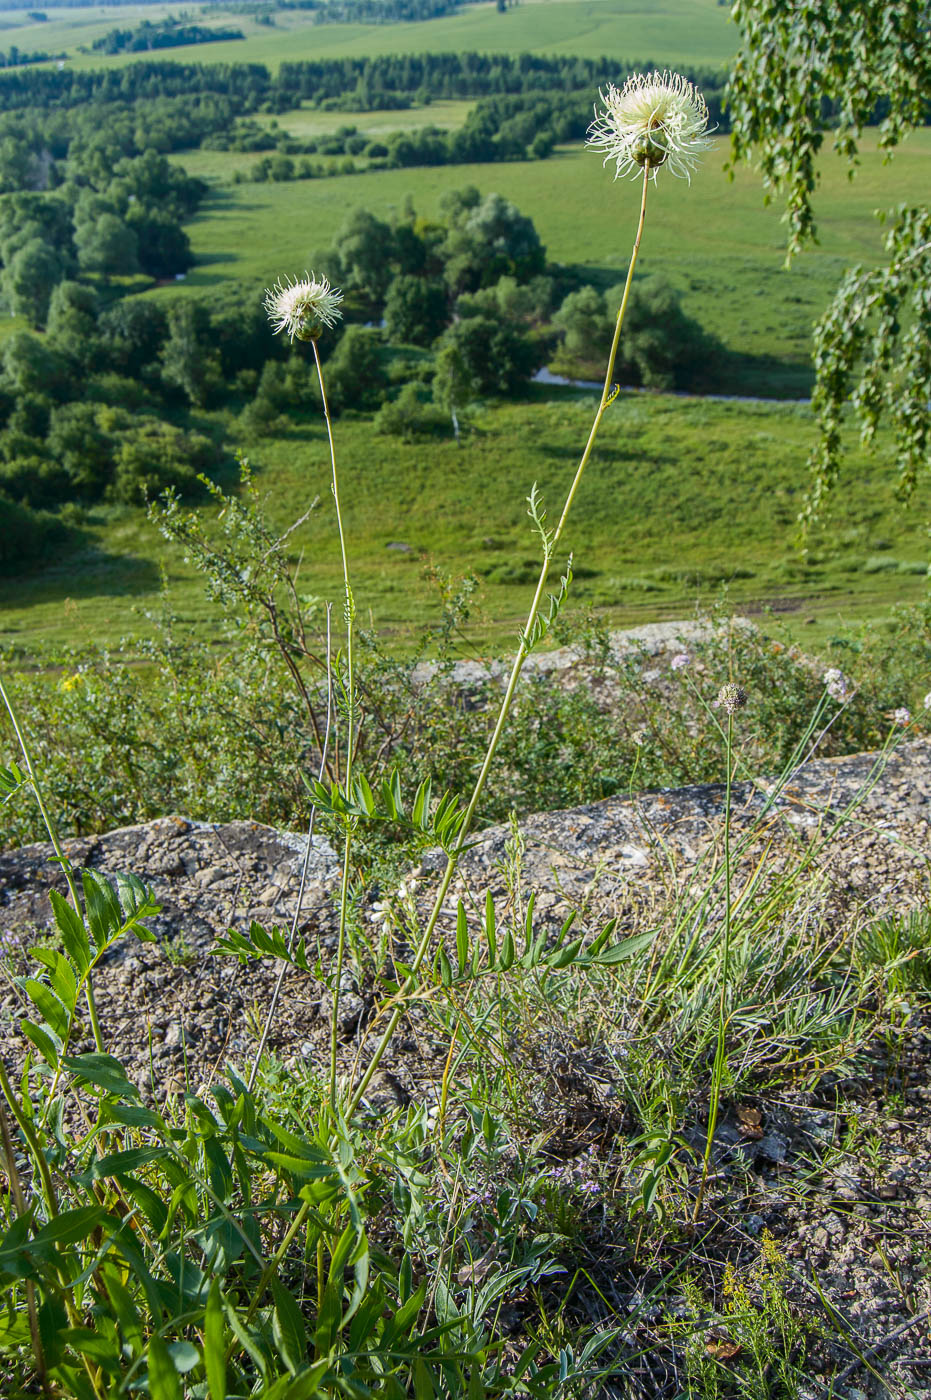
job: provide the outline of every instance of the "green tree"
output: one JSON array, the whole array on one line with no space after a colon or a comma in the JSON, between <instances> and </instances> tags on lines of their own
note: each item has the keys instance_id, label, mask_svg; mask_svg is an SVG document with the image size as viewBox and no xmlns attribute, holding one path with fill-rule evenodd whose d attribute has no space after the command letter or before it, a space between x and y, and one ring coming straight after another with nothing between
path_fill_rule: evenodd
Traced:
<instances>
[{"instance_id":1,"label":"green tree","mask_svg":"<svg viewBox=\"0 0 931 1400\"><path fill-rule=\"evenodd\" d=\"M471 204L472 189L462 192L458 203L447 200L444 208L451 216L448 236L439 251L444 260L446 281L455 292L471 291L494 284L503 276L512 276L519 282L525 282L545 271L545 250L531 219L521 214L514 204L496 193L490 193L477 204Z\"/></svg>"},{"instance_id":2,"label":"green tree","mask_svg":"<svg viewBox=\"0 0 931 1400\"><path fill-rule=\"evenodd\" d=\"M931 51L926 0L736 0L731 13L742 35L729 86L733 159L758 160L766 187L784 201L788 220L788 257L795 255L816 236L815 198L819 160L828 136L855 172L861 128L878 119L880 147L888 157L910 129L926 121L931 90ZM813 401L819 424L819 443L813 454L813 483L804 517L813 518L839 470L843 408L850 394L867 441L884 418L894 428L896 462L904 493L912 491L918 472L928 466L931 441L931 210L924 204L900 207L887 214L886 259L879 269L852 268L843 279L831 306L816 328L814 358L817 378Z\"/></svg>"},{"instance_id":3,"label":"green tree","mask_svg":"<svg viewBox=\"0 0 931 1400\"><path fill-rule=\"evenodd\" d=\"M90 367L99 355L101 349L97 334L97 294L93 288L71 280L64 280L55 287L50 300L45 334L58 350L83 367Z\"/></svg>"},{"instance_id":4,"label":"green tree","mask_svg":"<svg viewBox=\"0 0 931 1400\"><path fill-rule=\"evenodd\" d=\"M55 248L41 238L33 238L17 251L3 271L3 286L13 314L23 316L35 327L41 327L45 322L53 289L62 276L62 262Z\"/></svg>"},{"instance_id":5,"label":"green tree","mask_svg":"<svg viewBox=\"0 0 931 1400\"><path fill-rule=\"evenodd\" d=\"M514 395L524 388L541 362L541 355L537 346L513 326L482 316L476 316L455 322L445 333L443 347L453 345L461 358L464 376L474 387L474 396Z\"/></svg>"},{"instance_id":6,"label":"green tree","mask_svg":"<svg viewBox=\"0 0 931 1400\"><path fill-rule=\"evenodd\" d=\"M219 355L212 342L209 315L205 307L198 302L184 301L173 306L168 314L169 336L161 351L162 373L165 382L181 390L190 403L198 407L205 407L221 383Z\"/></svg>"},{"instance_id":7,"label":"green tree","mask_svg":"<svg viewBox=\"0 0 931 1400\"><path fill-rule=\"evenodd\" d=\"M139 270L139 246L136 233L114 213L103 213L91 222L81 224L76 227L74 239L79 265L86 271L98 272L111 276L129 275Z\"/></svg>"},{"instance_id":8,"label":"green tree","mask_svg":"<svg viewBox=\"0 0 931 1400\"><path fill-rule=\"evenodd\" d=\"M408 275L394 277L388 291L384 311L387 332L390 339L426 347L430 346L441 332L449 319L449 312L446 288L441 281Z\"/></svg>"},{"instance_id":9,"label":"green tree","mask_svg":"<svg viewBox=\"0 0 931 1400\"><path fill-rule=\"evenodd\" d=\"M564 333L564 345L568 354L574 358L589 360L602 360L610 348L615 322L607 313L604 296L591 286L586 286L566 296L555 315L554 322Z\"/></svg>"}]
</instances>

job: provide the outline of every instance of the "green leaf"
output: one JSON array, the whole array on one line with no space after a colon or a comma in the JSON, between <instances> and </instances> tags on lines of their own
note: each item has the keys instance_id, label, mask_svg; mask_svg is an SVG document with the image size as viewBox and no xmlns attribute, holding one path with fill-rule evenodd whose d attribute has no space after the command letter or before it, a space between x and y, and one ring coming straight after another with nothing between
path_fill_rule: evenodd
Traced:
<instances>
[{"instance_id":1,"label":"green leaf","mask_svg":"<svg viewBox=\"0 0 931 1400\"><path fill-rule=\"evenodd\" d=\"M58 891L52 890L49 896L52 907L65 949L83 976L90 964L91 954L90 943L84 921L68 901Z\"/></svg>"},{"instance_id":2,"label":"green leaf","mask_svg":"<svg viewBox=\"0 0 931 1400\"><path fill-rule=\"evenodd\" d=\"M19 1023L24 1035L35 1045L40 1054L51 1067L56 1067L62 1044L61 1039L27 1018L23 1018Z\"/></svg>"},{"instance_id":3,"label":"green leaf","mask_svg":"<svg viewBox=\"0 0 931 1400\"><path fill-rule=\"evenodd\" d=\"M81 1327L70 1327L62 1330L59 1334L60 1340L79 1353L88 1357L95 1363L111 1373L117 1373L121 1368L121 1360L118 1342L115 1338L103 1335L100 1330Z\"/></svg>"},{"instance_id":4,"label":"green leaf","mask_svg":"<svg viewBox=\"0 0 931 1400\"><path fill-rule=\"evenodd\" d=\"M90 1186L92 1182L105 1178L123 1175L151 1162L167 1158L171 1155L169 1147L155 1146L147 1148L134 1148L106 1155L92 1162L87 1169L75 1179L82 1185Z\"/></svg>"},{"instance_id":5,"label":"green leaf","mask_svg":"<svg viewBox=\"0 0 931 1400\"><path fill-rule=\"evenodd\" d=\"M490 889L486 891L485 922L485 935L489 947L490 965L494 964L497 952L496 925L496 919L493 895Z\"/></svg>"},{"instance_id":6,"label":"green leaf","mask_svg":"<svg viewBox=\"0 0 931 1400\"><path fill-rule=\"evenodd\" d=\"M469 947L466 911L463 902L459 899L457 909L457 919L456 942L458 969L458 977L464 976L469 960Z\"/></svg>"},{"instance_id":7,"label":"green leaf","mask_svg":"<svg viewBox=\"0 0 931 1400\"><path fill-rule=\"evenodd\" d=\"M73 1013L77 998L77 980L73 969L67 958L57 949L37 947L32 950L35 959L47 968L49 982L53 990L68 1010L69 1014Z\"/></svg>"},{"instance_id":8,"label":"green leaf","mask_svg":"<svg viewBox=\"0 0 931 1400\"><path fill-rule=\"evenodd\" d=\"M119 931L122 926L122 912L115 890L108 880L97 871L86 869L82 872L82 882L84 891L88 923L98 947L107 944Z\"/></svg>"},{"instance_id":9,"label":"green leaf","mask_svg":"<svg viewBox=\"0 0 931 1400\"><path fill-rule=\"evenodd\" d=\"M412 811L412 824L424 832L429 829L429 814L432 788L431 781L428 777L419 786L415 795Z\"/></svg>"},{"instance_id":10,"label":"green leaf","mask_svg":"<svg viewBox=\"0 0 931 1400\"><path fill-rule=\"evenodd\" d=\"M19 984L39 1011L54 1034L64 1040L68 1033L70 1021L69 1011L47 984L31 979L23 979Z\"/></svg>"},{"instance_id":11,"label":"green leaf","mask_svg":"<svg viewBox=\"0 0 931 1400\"><path fill-rule=\"evenodd\" d=\"M435 1393L433 1382L430 1372L422 1357L418 1356L414 1359L413 1372L414 1396L416 1400L433 1400Z\"/></svg>"},{"instance_id":12,"label":"green leaf","mask_svg":"<svg viewBox=\"0 0 931 1400\"><path fill-rule=\"evenodd\" d=\"M105 1287L115 1315L133 1357L141 1355L144 1349L144 1334L141 1319L130 1294L120 1278L116 1269L108 1264L101 1268Z\"/></svg>"},{"instance_id":13,"label":"green leaf","mask_svg":"<svg viewBox=\"0 0 931 1400\"><path fill-rule=\"evenodd\" d=\"M152 1400L184 1400L182 1387L170 1352L162 1339L156 1333L149 1338L148 1353L148 1371L149 1393Z\"/></svg>"},{"instance_id":14,"label":"green leaf","mask_svg":"<svg viewBox=\"0 0 931 1400\"><path fill-rule=\"evenodd\" d=\"M561 969L573 963L578 955L584 940L580 937L572 941L564 947L559 948L555 955L548 958L548 966L553 969Z\"/></svg>"},{"instance_id":15,"label":"green leaf","mask_svg":"<svg viewBox=\"0 0 931 1400\"><path fill-rule=\"evenodd\" d=\"M643 934L630 937L608 947L586 961L599 965L614 965L634 956L649 947L655 939L656 931L652 930Z\"/></svg>"},{"instance_id":16,"label":"green leaf","mask_svg":"<svg viewBox=\"0 0 931 1400\"><path fill-rule=\"evenodd\" d=\"M271 1286L274 1301L273 1336L278 1352L293 1375L297 1374L307 1357L307 1337L300 1309L292 1294L277 1278L273 1278Z\"/></svg>"},{"instance_id":17,"label":"green leaf","mask_svg":"<svg viewBox=\"0 0 931 1400\"><path fill-rule=\"evenodd\" d=\"M63 1062L65 1068L76 1076L80 1082L91 1084L102 1089L107 1093L122 1098L139 1099L138 1090L126 1077L122 1064L115 1057L102 1053L93 1052L71 1057L66 1057Z\"/></svg>"},{"instance_id":18,"label":"green leaf","mask_svg":"<svg viewBox=\"0 0 931 1400\"><path fill-rule=\"evenodd\" d=\"M211 1283L205 1308L204 1329L204 1362L210 1400L226 1400L226 1354L225 1331L218 1278L214 1278Z\"/></svg>"},{"instance_id":19,"label":"green leaf","mask_svg":"<svg viewBox=\"0 0 931 1400\"><path fill-rule=\"evenodd\" d=\"M31 1242L32 1248L52 1244L73 1244L86 1238L95 1227L106 1219L118 1228L120 1222L109 1217L103 1206L94 1205L71 1209L60 1213L35 1233Z\"/></svg>"}]
</instances>

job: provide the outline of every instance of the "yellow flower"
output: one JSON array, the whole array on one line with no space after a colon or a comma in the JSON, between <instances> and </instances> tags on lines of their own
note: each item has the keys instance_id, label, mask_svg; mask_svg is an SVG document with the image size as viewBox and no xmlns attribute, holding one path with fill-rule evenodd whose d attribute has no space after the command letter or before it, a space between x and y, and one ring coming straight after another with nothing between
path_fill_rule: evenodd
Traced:
<instances>
[{"instance_id":1,"label":"yellow flower","mask_svg":"<svg viewBox=\"0 0 931 1400\"><path fill-rule=\"evenodd\" d=\"M342 299L342 292L331 287L327 278L305 273L305 278L294 282L279 283L266 292L264 304L275 332L287 331L291 339L315 340L324 327L332 328L341 316L339 305Z\"/></svg>"},{"instance_id":2,"label":"yellow flower","mask_svg":"<svg viewBox=\"0 0 931 1400\"><path fill-rule=\"evenodd\" d=\"M711 144L707 131L708 109L701 95L692 84L678 74L652 72L648 74L633 74L620 90L612 84L600 95L604 108L589 129L587 145L604 153L604 164L615 161L615 178L638 173L644 167L655 177L660 166L666 165L673 174L690 180L690 173L696 167L698 154Z\"/></svg>"}]
</instances>

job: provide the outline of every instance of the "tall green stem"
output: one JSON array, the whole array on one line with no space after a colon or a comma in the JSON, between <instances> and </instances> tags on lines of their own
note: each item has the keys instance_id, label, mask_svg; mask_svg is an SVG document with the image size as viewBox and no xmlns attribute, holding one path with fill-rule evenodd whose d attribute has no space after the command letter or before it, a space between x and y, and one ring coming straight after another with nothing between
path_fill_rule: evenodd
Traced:
<instances>
[{"instance_id":1,"label":"tall green stem","mask_svg":"<svg viewBox=\"0 0 931 1400\"><path fill-rule=\"evenodd\" d=\"M312 343L328 437L332 474L331 486L334 499L343 573L347 637L346 650L346 674L347 732L346 763L343 781L347 793L350 787L355 746L355 732L356 716L353 647L354 602L349 576L348 559L340 506L333 432L317 342L315 338ZM342 975L344 966L349 888L349 877L353 830L352 820L347 820L344 842L340 893L338 944L334 987L331 1006L332 1018L330 1053L329 1098L331 1110L335 1116L339 1015Z\"/></svg>"},{"instance_id":2,"label":"tall green stem","mask_svg":"<svg viewBox=\"0 0 931 1400\"><path fill-rule=\"evenodd\" d=\"M22 753L29 779L45 826L58 862L64 874L73 906L79 917L83 919L83 912L73 875L71 864L62 847L56 825L46 804L39 777L31 756L31 752L11 700L0 678L0 695L7 710ZM104 1053L104 1046L92 986L89 979L85 988L88 1012L97 1052Z\"/></svg>"},{"instance_id":3,"label":"tall green stem","mask_svg":"<svg viewBox=\"0 0 931 1400\"><path fill-rule=\"evenodd\" d=\"M415 985L416 977L430 946L439 917L473 821L487 778L507 720L524 663L530 650L533 627L543 598L552 558L559 543L605 413L613 397L612 386L613 371L644 227L650 168L647 164L644 168L639 220L621 303L617 318L601 397L590 432L556 528L548 542L541 571L490 742L431 911L394 1010L365 1071L349 1102L347 1111L351 1113L357 1107L374 1075L404 1012L405 997Z\"/></svg>"},{"instance_id":4,"label":"tall green stem","mask_svg":"<svg viewBox=\"0 0 931 1400\"><path fill-rule=\"evenodd\" d=\"M693 1220L698 1220L708 1177L719 1108L721 1086L726 1063L725 1052L731 929L731 854L730 850L732 777L733 715L729 709L727 719L726 742L726 786L724 820L724 920L722 965L719 992L717 1042L713 1069L706 1142L701 1179L693 1213Z\"/></svg>"}]
</instances>

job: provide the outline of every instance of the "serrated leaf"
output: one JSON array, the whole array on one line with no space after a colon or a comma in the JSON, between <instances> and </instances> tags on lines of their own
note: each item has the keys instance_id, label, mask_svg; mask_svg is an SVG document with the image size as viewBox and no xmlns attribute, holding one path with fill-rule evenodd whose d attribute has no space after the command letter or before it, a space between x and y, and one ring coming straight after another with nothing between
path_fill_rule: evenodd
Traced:
<instances>
[{"instance_id":1,"label":"serrated leaf","mask_svg":"<svg viewBox=\"0 0 931 1400\"><path fill-rule=\"evenodd\" d=\"M42 1057L52 1068L56 1067L62 1044L61 1039L49 1030L24 1017L20 1022L20 1026L24 1034L36 1048Z\"/></svg>"},{"instance_id":2,"label":"serrated leaf","mask_svg":"<svg viewBox=\"0 0 931 1400\"><path fill-rule=\"evenodd\" d=\"M63 1062L64 1067L81 1081L103 1089L107 1093L122 1098L139 1099L138 1090L126 1077L122 1064L115 1057L102 1053L93 1052L65 1058Z\"/></svg>"},{"instance_id":3,"label":"serrated leaf","mask_svg":"<svg viewBox=\"0 0 931 1400\"><path fill-rule=\"evenodd\" d=\"M82 873L82 882L84 893L88 923L98 947L108 943L122 926L122 911L115 890L108 880L95 870L85 869Z\"/></svg>"},{"instance_id":4,"label":"serrated leaf","mask_svg":"<svg viewBox=\"0 0 931 1400\"><path fill-rule=\"evenodd\" d=\"M49 896L56 922L62 938L63 945L82 976L86 973L90 964L91 954L90 942L83 919L74 909L70 902L63 897L57 890L51 890Z\"/></svg>"},{"instance_id":5,"label":"serrated leaf","mask_svg":"<svg viewBox=\"0 0 931 1400\"><path fill-rule=\"evenodd\" d=\"M29 997L53 1032L63 1041L67 1036L70 1022L68 1010L47 984L30 978L22 980L19 984Z\"/></svg>"}]
</instances>

